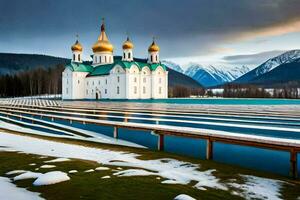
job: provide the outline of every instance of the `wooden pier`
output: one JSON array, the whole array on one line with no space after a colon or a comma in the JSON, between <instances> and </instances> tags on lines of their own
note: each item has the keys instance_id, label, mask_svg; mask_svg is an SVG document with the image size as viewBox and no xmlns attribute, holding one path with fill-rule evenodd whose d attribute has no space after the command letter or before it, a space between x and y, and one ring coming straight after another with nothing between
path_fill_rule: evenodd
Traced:
<instances>
[{"instance_id":1,"label":"wooden pier","mask_svg":"<svg viewBox=\"0 0 300 200\"><path fill-rule=\"evenodd\" d=\"M127 119L132 119L129 111L123 110L122 112L125 116L118 116L123 121L113 121L106 119L109 114L110 108L99 108L95 109L85 108L58 107L36 106L22 106L0 105L0 116L8 118L29 119L35 124L42 123L36 119L49 119L55 122L57 120L67 120L70 124L75 122L85 124L93 124L113 127L113 137L118 139L118 133L120 129L140 130L155 133L157 136L157 150L164 150L164 139L166 135L182 137L203 139L207 141L206 156L207 159L213 159L213 155L214 143L217 142L261 148L285 151L289 152L290 156L290 173L293 178L297 178L297 155L300 150L300 140L286 139L253 135L233 133L222 131L198 128L173 126L167 125L162 125L158 123L150 124L131 122ZM292 120L297 120L297 114L293 114L290 116L285 115ZM112 112L121 112L115 109L111 109ZM86 117L91 115L95 118L92 119ZM154 112L157 114L160 112Z\"/></svg>"}]
</instances>

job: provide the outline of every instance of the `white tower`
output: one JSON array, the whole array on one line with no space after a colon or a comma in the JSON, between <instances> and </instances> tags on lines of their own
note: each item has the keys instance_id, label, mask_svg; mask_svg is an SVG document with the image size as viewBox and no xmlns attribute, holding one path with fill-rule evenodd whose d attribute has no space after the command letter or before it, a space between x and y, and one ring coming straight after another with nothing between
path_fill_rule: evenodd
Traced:
<instances>
[{"instance_id":1,"label":"white tower","mask_svg":"<svg viewBox=\"0 0 300 200\"><path fill-rule=\"evenodd\" d=\"M99 37L98 38L97 42L93 45L92 49L94 53L93 58L93 65L99 65L110 64L114 62L113 53L113 45L110 43L106 34L105 31L104 19L103 19L101 27L101 32Z\"/></svg>"},{"instance_id":2,"label":"white tower","mask_svg":"<svg viewBox=\"0 0 300 200\"><path fill-rule=\"evenodd\" d=\"M153 37L153 41L151 45L149 46L148 51L148 63L159 63L159 47L155 42L154 38Z\"/></svg>"},{"instance_id":3,"label":"white tower","mask_svg":"<svg viewBox=\"0 0 300 200\"><path fill-rule=\"evenodd\" d=\"M134 46L132 42L130 40L128 36L127 39L123 44L122 49L123 47L123 52L122 61L129 61L129 62L133 61L133 50Z\"/></svg>"},{"instance_id":4,"label":"white tower","mask_svg":"<svg viewBox=\"0 0 300 200\"><path fill-rule=\"evenodd\" d=\"M73 44L71 48L73 56L72 58L72 62L81 63L82 63L82 53L83 49L81 44L79 43L78 39L77 39L74 45Z\"/></svg>"}]
</instances>

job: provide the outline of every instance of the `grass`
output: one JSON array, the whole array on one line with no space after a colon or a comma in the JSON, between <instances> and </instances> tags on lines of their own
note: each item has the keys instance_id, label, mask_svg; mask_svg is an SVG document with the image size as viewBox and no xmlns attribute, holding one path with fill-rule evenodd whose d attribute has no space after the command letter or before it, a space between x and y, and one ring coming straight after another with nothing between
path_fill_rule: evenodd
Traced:
<instances>
[{"instance_id":1,"label":"grass","mask_svg":"<svg viewBox=\"0 0 300 200\"><path fill-rule=\"evenodd\" d=\"M120 177L112 176L117 167L108 166L111 170L103 171L97 171L85 174L84 170L93 169L101 165L98 163L89 161L72 159L71 161L64 162L52 163L57 167L50 169L40 169L36 172L45 172L57 170L67 172L71 170L78 170L78 173L69 174L72 180L53 185L43 186L36 187L32 185L33 180L23 180L14 182L20 187L27 188L28 190L38 192L46 199L52 200L71 199L107 199L111 200L118 199L172 199L179 194L187 194L197 199L228 199L232 200L241 198L231 194L231 191L226 191L211 189L204 191L192 187L193 183L186 185L177 185L163 184L160 182L164 179L158 180L156 176L132 177ZM147 159L172 158L201 165L201 170L214 169L218 170L213 174L219 178L221 182L230 179L236 179L241 182L243 181L238 174L246 174L269 178L278 179L291 183L292 184L284 186L282 191L283 199L296 199L300 194L300 185L298 181L293 181L285 177L280 176L268 173L255 171L235 166L218 163L213 161L201 160L163 152L112 145L101 144L92 142L87 142L69 139L55 138L51 138L44 136L33 136L38 138L55 140L61 142L69 143L117 151L133 152L141 155L140 159ZM6 176L6 172L19 169L34 171L38 167L44 164L44 161L54 159L50 157L46 158L42 158L38 155L27 154L14 152L0 152L0 176ZM111 175L110 179L101 179L101 177ZM29 163L36 163L36 166L30 166Z\"/></svg>"}]
</instances>

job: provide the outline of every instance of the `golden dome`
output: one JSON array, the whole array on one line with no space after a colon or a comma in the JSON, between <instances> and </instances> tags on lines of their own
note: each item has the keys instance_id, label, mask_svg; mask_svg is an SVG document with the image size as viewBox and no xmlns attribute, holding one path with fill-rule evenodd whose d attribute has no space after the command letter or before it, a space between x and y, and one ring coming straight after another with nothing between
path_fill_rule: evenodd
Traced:
<instances>
[{"instance_id":1,"label":"golden dome","mask_svg":"<svg viewBox=\"0 0 300 200\"><path fill-rule=\"evenodd\" d=\"M101 33L99 37L98 38L97 42L93 45L92 49L94 53L101 52L113 52L113 46L109 41L106 35L105 30L104 23L102 23L101 28Z\"/></svg>"},{"instance_id":2,"label":"golden dome","mask_svg":"<svg viewBox=\"0 0 300 200\"><path fill-rule=\"evenodd\" d=\"M156 52L160 50L159 46L155 43L155 42L154 40L150 46L149 45L148 52Z\"/></svg>"},{"instance_id":3,"label":"golden dome","mask_svg":"<svg viewBox=\"0 0 300 200\"><path fill-rule=\"evenodd\" d=\"M128 49L133 49L134 47L133 43L130 41L129 37L126 38L128 39L124 42L122 48L123 46L123 50Z\"/></svg>"},{"instance_id":4,"label":"golden dome","mask_svg":"<svg viewBox=\"0 0 300 200\"><path fill-rule=\"evenodd\" d=\"M74 51L82 51L83 49L82 45L80 44L78 40L77 39L74 45L72 45L71 50Z\"/></svg>"}]
</instances>

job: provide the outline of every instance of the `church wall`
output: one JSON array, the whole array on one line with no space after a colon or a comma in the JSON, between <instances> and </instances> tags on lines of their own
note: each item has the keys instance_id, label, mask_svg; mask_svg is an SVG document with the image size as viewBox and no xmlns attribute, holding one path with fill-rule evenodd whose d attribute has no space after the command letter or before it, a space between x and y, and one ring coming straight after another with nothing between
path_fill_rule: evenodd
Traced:
<instances>
[{"instance_id":1,"label":"church wall","mask_svg":"<svg viewBox=\"0 0 300 200\"><path fill-rule=\"evenodd\" d=\"M168 82L167 76L168 76L166 71L165 71L160 67L159 67L154 71L152 73L152 98L156 99L161 98L167 98L166 96L168 88L167 87L167 80Z\"/></svg>"},{"instance_id":2,"label":"church wall","mask_svg":"<svg viewBox=\"0 0 300 200\"><path fill-rule=\"evenodd\" d=\"M127 98L130 99L139 99L140 97L140 72L137 66L133 66L127 71L128 75L127 74L128 82L128 93Z\"/></svg>"},{"instance_id":3,"label":"church wall","mask_svg":"<svg viewBox=\"0 0 300 200\"><path fill-rule=\"evenodd\" d=\"M151 98L151 72L149 68L148 67L144 67L141 71L140 76L140 98L143 99Z\"/></svg>"}]
</instances>

